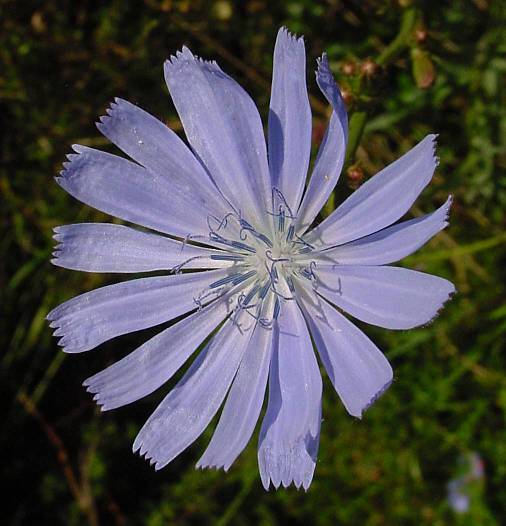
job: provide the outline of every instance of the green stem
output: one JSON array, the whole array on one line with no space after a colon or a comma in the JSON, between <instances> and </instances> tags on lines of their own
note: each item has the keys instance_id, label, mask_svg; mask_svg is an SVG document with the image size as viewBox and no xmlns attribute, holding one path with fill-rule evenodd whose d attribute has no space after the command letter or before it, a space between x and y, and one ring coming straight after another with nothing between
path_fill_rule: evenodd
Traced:
<instances>
[{"instance_id":1,"label":"green stem","mask_svg":"<svg viewBox=\"0 0 506 526\"><path fill-rule=\"evenodd\" d=\"M409 46L412 36L418 20L418 11L413 6L404 11L401 21L399 32L395 39L387 46L377 58L375 62L380 65L384 66L391 62ZM367 117L367 112L363 111L358 111L352 114L350 121L350 126L348 146L346 154L345 164L345 168L353 163L356 152L365 128Z\"/></svg>"},{"instance_id":2,"label":"green stem","mask_svg":"<svg viewBox=\"0 0 506 526\"><path fill-rule=\"evenodd\" d=\"M409 7L403 13L398 35L380 54L375 61L378 65L384 66L391 62L409 46L415 28L418 20L418 13L417 9L413 7ZM356 152L361 140L367 121L367 112L363 110L353 112L350 119L348 143L345 160L343 167L345 171L354 161ZM323 209L323 216L326 217L335 209L335 193L332 192ZM360 93L356 93L357 98Z\"/></svg>"},{"instance_id":3,"label":"green stem","mask_svg":"<svg viewBox=\"0 0 506 526\"><path fill-rule=\"evenodd\" d=\"M227 526L234 519L243 502L250 492L254 483L256 479L256 471L249 471L246 475L241 489L234 499L229 505L220 519L216 522L216 526Z\"/></svg>"},{"instance_id":4,"label":"green stem","mask_svg":"<svg viewBox=\"0 0 506 526\"><path fill-rule=\"evenodd\" d=\"M364 111L358 111L353 113L350 119L349 128L348 144L344 164L343 166L344 170L354 161L356 151L360 143L367 119L367 113ZM322 216L326 217L332 213L335 209L335 192L332 192L323 208Z\"/></svg>"},{"instance_id":5,"label":"green stem","mask_svg":"<svg viewBox=\"0 0 506 526\"><path fill-rule=\"evenodd\" d=\"M418 10L414 7L410 7L405 10L402 16L401 24L399 32L395 39L384 49L376 59L376 63L382 66L384 66L390 63L408 47L418 20Z\"/></svg>"},{"instance_id":6,"label":"green stem","mask_svg":"<svg viewBox=\"0 0 506 526\"><path fill-rule=\"evenodd\" d=\"M506 234L500 234L500 235L463 246L454 247L454 248L437 251L425 255L421 255L419 258L412 256L406 259L407 262L433 262L469 255L488 250L504 243L506 243Z\"/></svg>"},{"instance_id":7,"label":"green stem","mask_svg":"<svg viewBox=\"0 0 506 526\"><path fill-rule=\"evenodd\" d=\"M363 134L367 119L367 113L364 111L357 111L352 114L349 125L349 130L348 143L344 165L345 169L351 164L353 163L357 149L360 143Z\"/></svg>"}]
</instances>

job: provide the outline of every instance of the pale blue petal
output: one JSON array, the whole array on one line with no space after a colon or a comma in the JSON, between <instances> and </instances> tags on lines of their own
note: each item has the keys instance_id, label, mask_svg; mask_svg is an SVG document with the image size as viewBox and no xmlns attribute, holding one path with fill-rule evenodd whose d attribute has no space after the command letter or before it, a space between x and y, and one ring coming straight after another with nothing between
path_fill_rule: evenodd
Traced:
<instances>
[{"instance_id":1,"label":"pale blue petal","mask_svg":"<svg viewBox=\"0 0 506 526\"><path fill-rule=\"evenodd\" d=\"M306 84L306 62L304 42L302 38L297 39L282 27L278 33L274 51L273 73L268 128L268 147L269 163L272 185L282 192L293 213L297 211L305 184L310 157L311 145L312 119Z\"/></svg>"},{"instance_id":2,"label":"pale blue petal","mask_svg":"<svg viewBox=\"0 0 506 526\"><path fill-rule=\"evenodd\" d=\"M348 133L348 122L346 109L339 88L334 79L330 70L326 54L324 54L318 62L318 69L316 75L317 82L321 90L333 108L331 118L320 147L312 173L310 181L297 216L297 230L302 233L309 227L330 196L340 176L345 157Z\"/></svg>"},{"instance_id":3,"label":"pale blue petal","mask_svg":"<svg viewBox=\"0 0 506 526\"><path fill-rule=\"evenodd\" d=\"M238 456L246 446L253 432L258 419L264 398L272 350L272 339L273 331L265 328L260 325L256 325L237 374L235 378L213 437L202 457L197 463L197 467L202 468L208 467L223 468L227 471Z\"/></svg>"},{"instance_id":4,"label":"pale blue petal","mask_svg":"<svg viewBox=\"0 0 506 526\"><path fill-rule=\"evenodd\" d=\"M340 265L328 266L319 264L316 271L318 279L318 293L354 317L371 324L391 329L408 329L426 324L432 320L455 291L453 284L443 278L403 268L384 266L354 266Z\"/></svg>"},{"instance_id":5,"label":"pale blue petal","mask_svg":"<svg viewBox=\"0 0 506 526\"><path fill-rule=\"evenodd\" d=\"M69 162L64 163L65 168L57 179L58 184L74 197L82 202L111 215L155 230L185 238L190 234L208 237L207 215L211 212L206 209L207 204L205 200L198 200L196 193L182 192L172 186L166 176L157 174L121 157L80 145L73 145L73 149L78 153L68 155Z\"/></svg>"},{"instance_id":6,"label":"pale blue petal","mask_svg":"<svg viewBox=\"0 0 506 526\"><path fill-rule=\"evenodd\" d=\"M250 97L236 82L223 72L215 62L206 62L193 56L189 49L185 48L165 64L165 78L176 109L179 115L189 142L195 152L205 165L217 185L234 207L239 212L254 226L265 225L267 200L270 196L270 186L265 139L261 120L257 109Z\"/></svg>"},{"instance_id":7,"label":"pale blue petal","mask_svg":"<svg viewBox=\"0 0 506 526\"><path fill-rule=\"evenodd\" d=\"M389 165L365 183L357 190L325 220L307 235L305 239L310 243L326 246L333 246L355 240L380 230L392 224L404 215L409 209L420 193L430 181L437 165L437 159L434 153L436 135L429 135L417 145L400 158Z\"/></svg>"},{"instance_id":8,"label":"pale blue petal","mask_svg":"<svg viewBox=\"0 0 506 526\"><path fill-rule=\"evenodd\" d=\"M282 306L279 318L279 323L275 325L275 340L269 377L269 398L267 410L260 430L258 457L260 474L264 487L268 490L270 480L277 489L281 483L285 488L293 482L298 489L301 485L306 491L311 482L315 468L320 435L321 413L322 381L310 338L302 313L294 301L286 301Z\"/></svg>"},{"instance_id":9,"label":"pale blue petal","mask_svg":"<svg viewBox=\"0 0 506 526\"><path fill-rule=\"evenodd\" d=\"M136 106L124 100L116 98L107 111L107 115L103 116L97 124L98 129L109 139L133 159L159 176L166 184L170 190L173 199L178 199L178 195L186 202L192 202L194 207L198 207L220 218L229 211L225 201L219 194L218 190L203 167L190 150L178 136L164 124L148 113Z\"/></svg>"},{"instance_id":10,"label":"pale blue petal","mask_svg":"<svg viewBox=\"0 0 506 526\"><path fill-rule=\"evenodd\" d=\"M421 217L400 223L355 241L326 250L317 255L313 254L307 256L308 258L318 260L324 263L334 263L350 265L383 265L398 261L416 251L435 235L448 225L448 216L451 203L451 196L437 211Z\"/></svg>"},{"instance_id":11,"label":"pale blue petal","mask_svg":"<svg viewBox=\"0 0 506 526\"><path fill-rule=\"evenodd\" d=\"M369 338L322 298L313 294L309 295L303 294L301 302L310 331L328 375L348 412L355 417L361 418L362 414L389 386L393 377L392 368L385 357Z\"/></svg>"},{"instance_id":12,"label":"pale blue petal","mask_svg":"<svg viewBox=\"0 0 506 526\"><path fill-rule=\"evenodd\" d=\"M133 352L104 370L87 379L84 383L88 391L95 394L94 400L101 406L103 411L117 408L135 401L153 392L170 379L173 375L212 331L219 325L229 312L228 294L170 327L149 340Z\"/></svg>"},{"instance_id":13,"label":"pale blue petal","mask_svg":"<svg viewBox=\"0 0 506 526\"><path fill-rule=\"evenodd\" d=\"M65 352L76 353L90 350L102 343L117 336L154 326L172 319L196 308L195 298L208 289L209 284L228 275L226 270L212 271L137 279L103 287L80 295L58 306L48 314L47 319L51 321L50 327L57 329L53 335L63 337L59 342Z\"/></svg>"},{"instance_id":14,"label":"pale blue petal","mask_svg":"<svg viewBox=\"0 0 506 526\"><path fill-rule=\"evenodd\" d=\"M251 335L249 331L242 332L229 318L210 343L199 355L180 381L164 399L140 431L133 445L133 450L138 451L153 463L158 471L197 439L210 422L222 403L238 368Z\"/></svg>"},{"instance_id":15,"label":"pale blue petal","mask_svg":"<svg viewBox=\"0 0 506 526\"><path fill-rule=\"evenodd\" d=\"M69 269L91 272L106 272L125 273L173 269L182 264L184 269L202 269L229 266L231 262L211 260L210 256L219 252L176 241L164 236L143 232L124 226L105 223L84 223L56 227L54 238L58 243L55 248L53 264Z\"/></svg>"}]
</instances>

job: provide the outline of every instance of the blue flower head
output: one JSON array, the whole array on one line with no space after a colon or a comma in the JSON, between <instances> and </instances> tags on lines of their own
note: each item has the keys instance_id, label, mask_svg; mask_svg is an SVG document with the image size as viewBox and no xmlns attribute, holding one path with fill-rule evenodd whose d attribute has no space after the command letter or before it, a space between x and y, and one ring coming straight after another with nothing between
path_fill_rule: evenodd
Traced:
<instances>
[{"instance_id":1,"label":"blue flower head","mask_svg":"<svg viewBox=\"0 0 506 526\"><path fill-rule=\"evenodd\" d=\"M160 324L187 315L122 359L83 382L103 411L120 407L148 395L170 379L204 341L208 340L180 381L162 401L136 437L134 448L160 470L197 439L223 405L217 428L197 466L229 469L250 439L258 420L268 383L268 403L259 434L258 457L263 485L309 487L316 464L321 421L322 381L313 345L347 411L357 418L392 383L392 369L383 354L342 312L368 323L391 329L407 329L429 323L455 288L442 278L390 265L415 251L446 226L450 200L432 214L396 224L430 181L437 164L434 149L435 138L432 134L360 187L320 224L311 226L337 183L343 164L347 140L347 116L341 95L324 54L317 64L316 81L333 110L307 186L311 144L311 114L306 85L304 42L282 28L276 39L267 146L258 110L248 94L215 63L201 60L184 48L164 64L165 79L185 132L189 147L163 123L129 102L117 98L96 126L132 160L76 144L57 181L66 191L84 203L147 230L106 223L73 224L56 228L54 265L89 272L131 273L166 270L166 275L129 280L79 295L56 308L47 316L65 353L85 352L117 336Z\"/></svg>"}]
</instances>

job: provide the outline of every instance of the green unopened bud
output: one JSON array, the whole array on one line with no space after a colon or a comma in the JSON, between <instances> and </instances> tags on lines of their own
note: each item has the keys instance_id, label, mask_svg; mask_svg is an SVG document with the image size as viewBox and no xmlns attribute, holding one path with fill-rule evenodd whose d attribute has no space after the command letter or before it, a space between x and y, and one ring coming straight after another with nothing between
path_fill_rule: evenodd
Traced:
<instances>
[{"instance_id":1,"label":"green unopened bud","mask_svg":"<svg viewBox=\"0 0 506 526\"><path fill-rule=\"evenodd\" d=\"M418 48L414 48L411 50L412 70L413 76L418 87L424 89L429 87L434 83L436 73L434 65L428 53Z\"/></svg>"}]
</instances>

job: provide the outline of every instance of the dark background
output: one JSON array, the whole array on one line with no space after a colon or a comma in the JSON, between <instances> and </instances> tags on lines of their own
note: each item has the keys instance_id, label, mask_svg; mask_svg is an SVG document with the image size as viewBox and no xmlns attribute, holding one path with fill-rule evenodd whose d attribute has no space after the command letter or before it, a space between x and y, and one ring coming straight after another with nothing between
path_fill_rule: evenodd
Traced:
<instances>
[{"instance_id":1,"label":"dark background","mask_svg":"<svg viewBox=\"0 0 506 526\"><path fill-rule=\"evenodd\" d=\"M371 0L206 1L194 0L0 2L0 186L2 225L0 269L1 295L1 398L4 409L0 435L3 524L132 525L242 524L389 525L506 524L506 384L505 230L506 181L504 84L506 57L504 2L483 0L422 2ZM248 90L266 118L275 35L280 25L305 36L308 59L308 80L313 106L315 147L322 137L328 109L314 82L315 60L325 49L349 104L358 150L352 152L335 197L335 203L429 132L438 132L440 164L431 186L423 193L412 213L416 215L436 209L451 192L454 196L450 227L406 261L406 265L452 279L460 292L431 326L407 332L390 332L370 327L364 329L386 353L394 368L396 381L360 422L348 416L326 379L320 455L313 484L307 493L293 489L264 492L256 466L256 436L228 473L192 469L210 437L212 429L161 472L155 473L146 462L130 452L134 435L170 386L133 405L101 415L80 382L136 347L154 330L121 337L83 355L65 356L57 347L44 318L49 310L65 299L117 279L113 276L79 273L51 267L52 227L67 223L111 220L67 196L53 181L73 142L112 150L93 125L115 95L135 102L180 132L180 126L163 81L162 62L184 44L205 58L213 58ZM447 483L467 470L464 460L475 451L485 464L485 477L465 484L471 502L467 513L457 514L447 501Z\"/></svg>"}]
</instances>

